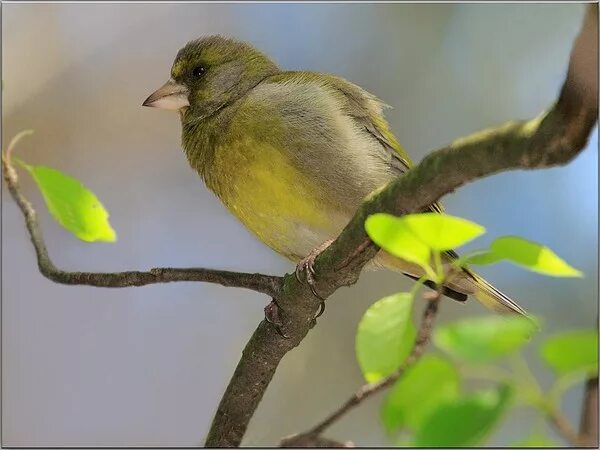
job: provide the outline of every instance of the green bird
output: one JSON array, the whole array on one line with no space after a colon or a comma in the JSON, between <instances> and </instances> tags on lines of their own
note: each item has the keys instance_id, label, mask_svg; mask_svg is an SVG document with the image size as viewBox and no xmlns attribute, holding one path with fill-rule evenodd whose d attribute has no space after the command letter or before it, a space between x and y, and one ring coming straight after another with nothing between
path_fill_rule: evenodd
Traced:
<instances>
[{"instance_id":1,"label":"green bird","mask_svg":"<svg viewBox=\"0 0 600 450\"><path fill-rule=\"evenodd\" d=\"M409 170L412 162L392 133L383 114L384 103L358 86L337 76L313 72L281 70L268 56L248 44L220 36L210 36L189 42L179 51L172 66L170 80L148 97L142 105L178 111L182 125L182 145L190 165L233 214L256 236L275 251L298 264L299 270L308 269L319 249L338 236L367 195ZM445 286L445 294L457 300L465 300L468 295L473 295L486 306L498 311L526 314L522 308L475 273L465 269ZM383 267L417 278L424 275L420 267L381 251L371 263L372 267ZM448 264L457 256L453 251L444 254L444 263ZM429 210L442 212L441 204L432 204ZM310 269L305 274L310 281Z\"/></svg>"}]
</instances>

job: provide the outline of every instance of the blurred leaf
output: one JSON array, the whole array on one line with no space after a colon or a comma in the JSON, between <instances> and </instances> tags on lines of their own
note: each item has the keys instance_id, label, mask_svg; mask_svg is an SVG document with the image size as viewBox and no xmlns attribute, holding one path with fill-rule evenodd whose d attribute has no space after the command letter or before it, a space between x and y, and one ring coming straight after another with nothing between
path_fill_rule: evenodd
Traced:
<instances>
[{"instance_id":1,"label":"blurred leaf","mask_svg":"<svg viewBox=\"0 0 600 450\"><path fill-rule=\"evenodd\" d=\"M512 236L503 236L493 241L488 251L479 252L466 259L466 263L482 265L495 263L502 260L506 260L532 271L546 275L558 277L582 277L583 275L580 271L572 267L547 247L520 237Z\"/></svg>"},{"instance_id":2,"label":"blurred leaf","mask_svg":"<svg viewBox=\"0 0 600 450\"><path fill-rule=\"evenodd\" d=\"M542 434L534 433L528 437L511 445L511 447L557 447L560 445L554 441L550 438Z\"/></svg>"},{"instance_id":3,"label":"blurred leaf","mask_svg":"<svg viewBox=\"0 0 600 450\"><path fill-rule=\"evenodd\" d=\"M563 375L575 372L584 372L591 375L598 373L598 334L597 330L574 330L554 335L547 338L540 348L540 354L543 360L559 375Z\"/></svg>"},{"instance_id":4,"label":"blurred leaf","mask_svg":"<svg viewBox=\"0 0 600 450\"><path fill-rule=\"evenodd\" d=\"M415 434L415 446L424 447L455 447L474 446L480 444L490 433L499 422L507 408L511 394L511 389L505 384L496 389L481 391L448 403L437 408L429 418Z\"/></svg>"},{"instance_id":5,"label":"blurred leaf","mask_svg":"<svg viewBox=\"0 0 600 450\"><path fill-rule=\"evenodd\" d=\"M373 383L394 372L406 358L410 352L414 343L416 332L412 319L413 296L409 293L399 293L379 300L370 306L363 316L359 324L356 339L356 347L357 359L367 382Z\"/></svg>"},{"instance_id":6,"label":"blurred leaf","mask_svg":"<svg viewBox=\"0 0 600 450\"><path fill-rule=\"evenodd\" d=\"M430 268L430 250L426 245L419 241L407 226L403 218L383 213L380 213L369 216L365 222L365 229L370 238L380 247L395 256L416 264L424 268Z\"/></svg>"},{"instance_id":7,"label":"blurred leaf","mask_svg":"<svg viewBox=\"0 0 600 450\"><path fill-rule=\"evenodd\" d=\"M431 213L412 214L401 217L409 228L421 241L434 250L441 251L449 250L462 245L481 235L485 232L485 228L480 225L465 219L445 214L431 212Z\"/></svg>"},{"instance_id":8,"label":"blurred leaf","mask_svg":"<svg viewBox=\"0 0 600 450\"><path fill-rule=\"evenodd\" d=\"M403 433L398 437L393 445L395 447L412 447L412 437L408 434Z\"/></svg>"},{"instance_id":9,"label":"blurred leaf","mask_svg":"<svg viewBox=\"0 0 600 450\"><path fill-rule=\"evenodd\" d=\"M112 242L116 240L116 235L108 220L108 213L94 194L79 181L52 168L43 166L31 166L21 162L22 166L28 170L38 186L49 210L54 218L64 227L80 239L87 242L98 241L105 241Z\"/></svg>"},{"instance_id":10,"label":"blurred leaf","mask_svg":"<svg viewBox=\"0 0 600 450\"><path fill-rule=\"evenodd\" d=\"M538 330L536 323L529 318L518 316L486 316L465 319L438 327L433 336L435 345L450 354L474 362L486 362L506 355L516 350L528 342L533 333Z\"/></svg>"},{"instance_id":11,"label":"blurred leaf","mask_svg":"<svg viewBox=\"0 0 600 450\"><path fill-rule=\"evenodd\" d=\"M434 355L425 355L412 366L408 368L401 378L396 382L384 401L381 410L381 416L384 426L389 433L401 427L407 427L413 430L418 429L427 417L441 404L459 397L460 381L458 371L449 361Z\"/></svg>"},{"instance_id":12,"label":"blurred leaf","mask_svg":"<svg viewBox=\"0 0 600 450\"><path fill-rule=\"evenodd\" d=\"M496 253L490 250L485 250L481 251L477 251L470 254L466 254L459 258L454 264L461 266L468 265L487 265L494 264L498 262L503 260L504 258Z\"/></svg>"}]
</instances>

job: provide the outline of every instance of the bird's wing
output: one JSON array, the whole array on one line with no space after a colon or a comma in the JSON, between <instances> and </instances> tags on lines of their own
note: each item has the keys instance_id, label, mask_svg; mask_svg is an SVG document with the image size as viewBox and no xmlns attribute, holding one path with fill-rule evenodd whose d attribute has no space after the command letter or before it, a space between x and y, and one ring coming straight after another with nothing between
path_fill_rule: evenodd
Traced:
<instances>
[{"instance_id":1,"label":"bird's wing","mask_svg":"<svg viewBox=\"0 0 600 450\"><path fill-rule=\"evenodd\" d=\"M391 131L382 111L386 105L379 99L356 85L338 77L328 76L324 79L337 92L345 107L344 112L352 118L359 127L380 143L381 154L379 156L385 160L394 174L398 176L408 171L412 166L412 162ZM430 204L429 210L440 213L444 212L443 206L439 203Z\"/></svg>"},{"instance_id":2,"label":"bird's wing","mask_svg":"<svg viewBox=\"0 0 600 450\"><path fill-rule=\"evenodd\" d=\"M379 141L384 152L390 159L390 165L394 171L399 175L403 174L411 168L412 163L389 129L389 127L383 116L377 117L362 116L355 118L361 125L364 129ZM430 211L441 213L444 212L443 206L439 203L435 203L429 206Z\"/></svg>"}]
</instances>

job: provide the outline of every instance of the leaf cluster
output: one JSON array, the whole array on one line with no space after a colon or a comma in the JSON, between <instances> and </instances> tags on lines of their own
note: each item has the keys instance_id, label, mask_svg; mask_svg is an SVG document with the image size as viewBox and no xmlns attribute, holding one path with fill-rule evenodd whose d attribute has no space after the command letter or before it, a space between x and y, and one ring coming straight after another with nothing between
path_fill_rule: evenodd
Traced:
<instances>
[{"instance_id":1,"label":"leaf cluster","mask_svg":"<svg viewBox=\"0 0 600 450\"><path fill-rule=\"evenodd\" d=\"M539 320L531 317L494 315L467 318L440 326L433 333L434 350L409 367L390 389L381 405L381 424L398 445L436 447L480 445L487 440L512 408L526 406L535 408L543 418L558 410L561 395L571 386L598 372L598 334L596 330L573 330L552 335L543 339L538 345L538 355L555 376L555 382L548 392L543 392L519 352L540 331ZM453 249L483 234L485 230L482 226L464 219L436 213L427 213L396 217L386 214L375 214L367 219L365 227L371 239L387 252L421 266L426 274L411 292L402 292L383 298L369 307L359 323L356 336L356 352L358 363L367 382L376 383L396 372L405 361L414 345L416 330L413 320L416 292L426 279L442 284L448 275L440 263L443 252ZM519 237L505 236L497 239L486 249L473 252L453 261L454 270L473 264L491 264L506 260L519 266L545 275L563 277L578 277L582 274L545 246ZM513 446L556 445L541 427ZM484 379L490 386L483 389L467 389L471 378Z\"/></svg>"}]
</instances>

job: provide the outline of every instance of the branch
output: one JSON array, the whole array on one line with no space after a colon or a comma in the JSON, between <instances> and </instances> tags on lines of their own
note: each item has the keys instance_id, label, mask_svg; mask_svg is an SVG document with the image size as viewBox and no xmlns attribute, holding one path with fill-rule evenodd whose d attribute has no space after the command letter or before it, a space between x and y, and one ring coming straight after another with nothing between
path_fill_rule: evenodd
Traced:
<instances>
[{"instance_id":1,"label":"branch","mask_svg":"<svg viewBox=\"0 0 600 450\"><path fill-rule=\"evenodd\" d=\"M378 248L369 239L364 229L364 221L371 213L384 212L400 215L419 211L466 183L506 170L544 168L567 164L583 150L598 117L597 26L597 5L589 5L583 30L574 45L566 78L557 101L547 112L530 121L516 121L460 139L446 147L432 153L413 169L370 196L361 206L341 234L315 261L316 289L325 299L340 287L355 283L364 265L377 254ZM294 276L286 275L278 302L284 314L282 328L289 339L284 339L263 321L254 333L247 345L219 405L206 441L208 447L238 446L253 415L280 361L286 353L300 343L313 325L312 319L320 304L307 286L298 282Z\"/></svg>"},{"instance_id":2,"label":"branch","mask_svg":"<svg viewBox=\"0 0 600 450\"><path fill-rule=\"evenodd\" d=\"M436 292L432 298L427 300L427 305L424 311L415 343L409 355L397 371L376 383L364 385L340 407L326 418L308 431L303 433L291 436L282 440L281 446L290 447L303 447L306 442L318 439L325 430L351 410L368 398L392 385L403 375L407 368L413 365L424 353L429 342L433 327L434 321L436 317L442 290L441 289Z\"/></svg>"},{"instance_id":3,"label":"branch","mask_svg":"<svg viewBox=\"0 0 600 450\"><path fill-rule=\"evenodd\" d=\"M586 380L584 391L584 396L582 404L579 433L580 437L586 446L594 447L598 447L599 443L599 379L597 375ZM595 324L597 330L600 321L597 313Z\"/></svg>"},{"instance_id":4,"label":"branch","mask_svg":"<svg viewBox=\"0 0 600 450\"><path fill-rule=\"evenodd\" d=\"M292 437L283 439L278 447L291 448L289 447L310 448L353 448L356 446L350 441L342 442L318 436L292 436Z\"/></svg>"},{"instance_id":5,"label":"branch","mask_svg":"<svg viewBox=\"0 0 600 450\"><path fill-rule=\"evenodd\" d=\"M14 145L10 145L2 159L4 178L11 195L24 216L27 229L36 253L39 270L47 278L58 283L72 285L87 285L99 287L122 287L141 286L150 284L183 281L208 282L226 286L246 288L275 297L277 296L283 279L277 276L234 272L200 268L154 268L147 271L131 271L107 273L83 272L68 272L57 268L50 259L37 218L36 213L32 205L21 192L16 171L11 163L11 152Z\"/></svg>"},{"instance_id":6,"label":"branch","mask_svg":"<svg viewBox=\"0 0 600 450\"><path fill-rule=\"evenodd\" d=\"M548 412L548 419L558 433L572 446L577 447L581 447L586 445L586 442L584 438L578 434L571 424L563 414L558 411L553 410Z\"/></svg>"},{"instance_id":7,"label":"branch","mask_svg":"<svg viewBox=\"0 0 600 450\"><path fill-rule=\"evenodd\" d=\"M598 400L598 377L587 379L585 386L584 397L580 425L580 439L583 445L596 448L598 445L599 439Z\"/></svg>"},{"instance_id":8,"label":"branch","mask_svg":"<svg viewBox=\"0 0 600 450\"><path fill-rule=\"evenodd\" d=\"M360 208L341 234L315 261L316 287L321 295L327 298L340 287L354 284L364 266L379 250L368 238L364 230L364 220L372 213L386 212L398 215L420 211L446 194L467 183L505 170L542 168L566 164L579 154L584 147L598 116L597 101L597 5L590 5L584 27L574 46L566 79L557 102L547 113L528 121L513 122L460 139L446 147L431 154L412 170L372 195ZM106 287L124 287L176 281L202 281L252 289L276 298L282 312L282 329L289 338L284 339L265 321L261 322L246 346L236 369L220 403L206 441L207 446L236 446L240 444L250 419L254 413L279 363L285 354L300 343L314 324L312 319L319 308L319 300L312 295L311 289L291 275L281 277L203 269L187 269L165 268L141 272L98 273L82 272L66 272L56 268L49 258L33 207L20 192L16 173L7 154L3 161L4 176L10 192L22 212L37 255L38 265L42 274L53 281L66 284L82 284Z\"/></svg>"}]
</instances>

